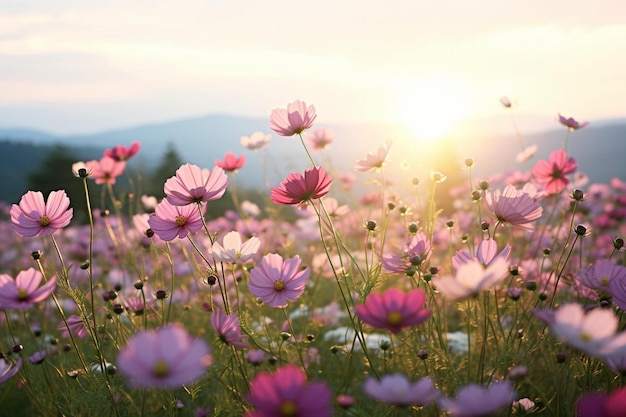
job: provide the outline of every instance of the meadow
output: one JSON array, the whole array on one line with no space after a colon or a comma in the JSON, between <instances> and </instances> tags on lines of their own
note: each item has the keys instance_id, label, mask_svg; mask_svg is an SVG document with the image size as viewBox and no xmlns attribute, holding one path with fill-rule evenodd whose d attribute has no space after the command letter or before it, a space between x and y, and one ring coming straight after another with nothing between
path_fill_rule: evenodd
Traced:
<instances>
[{"instance_id":1,"label":"meadow","mask_svg":"<svg viewBox=\"0 0 626 417\"><path fill-rule=\"evenodd\" d=\"M523 146L512 171L475 179L470 157L458 169L465 177L462 183L447 187L448 173L433 171L429 178L387 177L389 155L397 151L392 142L382 140L379 148L365 151L350 173L333 172L332 165L318 162L332 158L333 131L315 127L316 108L299 100L272 111L268 123L278 139L259 131L241 139L241 147L259 152L282 141L299 141L310 162L268 191L261 205L237 193L235 175L246 162L238 148L206 167L185 163L163 185L163 196L141 195L140 188L122 192L116 188L116 178L126 175L126 161L142 150L140 142L108 149L100 159L67 166L84 187L83 201L70 201L63 189L48 194L27 190L19 202L2 206L0 253L0 416L246 416L250 417L399 416L509 416L513 415L609 417L626 415L626 396L622 376L626 369L626 273L623 235L626 231L626 184L619 177L606 184L590 183L567 148L568 140L587 124L559 115L565 141L544 160L536 160L533 146ZM232 198L234 209L216 217L211 206L221 198ZM87 207L88 222L72 223L73 207ZM354 188L364 174L374 175L361 195Z\"/></svg>"}]
</instances>

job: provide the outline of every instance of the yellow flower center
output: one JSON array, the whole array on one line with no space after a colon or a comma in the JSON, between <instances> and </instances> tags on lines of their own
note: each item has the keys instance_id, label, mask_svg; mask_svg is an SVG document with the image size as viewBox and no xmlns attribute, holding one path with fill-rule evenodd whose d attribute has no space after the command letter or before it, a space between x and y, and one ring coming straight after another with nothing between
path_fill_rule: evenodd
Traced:
<instances>
[{"instance_id":1,"label":"yellow flower center","mask_svg":"<svg viewBox=\"0 0 626 417\"><path fill-rule=\"evenodd\" d=\"M589 342L592 338L588 333L584 332L580 334L580 339L584 342Z\"/></svg>"},{"instance_id":2,"label":"yellow flower center","mask_svg":"<svg viewBox=\"0 0 626 417\"><path fill-rule=\"evenodd\" d=\"M600 280L600 284L603 286L607 286L609 285L609 281L608 277L602 277Z\"/></svg>"},{"instance_id":3,"label":"yellow flower center","mask_svg":"<svg viewBox=\"0 0 626 417\"><path fill-rule=\"evenodd\" d=\"M185 216L180 215L176 217L175 221L178 226L184 226L187 222L187 220Z\"/></svg>"},{"instance_id":4,"label":"yellow flower center","mask_svg":"<svg viewBox=\"0 0 626 417\"><path fill-rule=\"evenodd\" d=\"M296 417L298 414L298 408L294 401L288 400L282 403L279 410L279 416L282 417Z\"/></svg>"},{"instance_id":5,"label":"yellow flower center","mask_svg":"<svg viewBox=\"0 0 626 417\"><path fill-rule=\"evenodd\" d=\"M44 215L42 216L41 216L39 220L39 224L44 227L49 226L51 222L50 218L48 216Z\"/></svg>"},{"instance_id":6,"label":"yellow flower center","mask_svg":"<svg viewBox=\"0 0 626 417\"><path fill-rule=\"evenodd\" d=\"M157 378L161 378L166 377L169 373L170 372L169 365L164 361L160 360L155 363L152 369L153 376Z\"/></svg>"},{"instance_id":7,"label":"yellow flower center","mask_svg":"<svg viewBox=\"0 0 626 417\"><path fill-rule=\"evenodd\" d=\"M21 288L19 290L18 288L18 293L17 297L19 301L25 301L27 300L29 296L27 291L25 289Z\"/></svg>"},{"instance_id":8,"label":"yellow flower center","mask_svg":"<svg viewBox=\"0 0 626 417\"><path fill-rule=\"evenodd\" d=\"M274 283L274 289L277 291L282 291L285 287L285 285L283 281L281 280L276 280Z\"/></svg>"},{"instance_id":9,"label":"yellow flower center","mask_svg":"<svg viewBox=\"0 0 626 417\"><path fill-rule=\"evenodd\" d=\"M398 326L402 323L403 319L403 316L401 312L395 311L393 311L388 313L387 317L387 321L389 325L394 326Z\"/></svg>"}]
</instances>

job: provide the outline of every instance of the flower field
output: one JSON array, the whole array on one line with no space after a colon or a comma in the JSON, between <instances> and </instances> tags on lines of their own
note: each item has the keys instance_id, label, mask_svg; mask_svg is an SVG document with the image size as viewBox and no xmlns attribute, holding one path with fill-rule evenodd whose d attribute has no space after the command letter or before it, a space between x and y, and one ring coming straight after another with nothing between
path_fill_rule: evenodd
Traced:
<instances>
[{"instance_id":1,"label":"flower field","mask_svg":"<svg viewBox=\"0 0 626 417\"><path fill-rule=\"evenodd\" d=\"M21 201L3 206L0 272L0 416L246 416L250 417L399 416L508 416L513 415L609 417L626 415L626 391L621 375L626 372L626 260L623 237L626 230L626 183L616 177L608 184L589 183L574 156L567 153L567 140L588 124L559 115L565 143L545 160L534 160L535 146L522 146L515 171L474 179L472 158L459 167L466 179L448 188L446 173L432 172L429 178L386 178L385 173L395 146L384 138L378 149L365 150L350 173L335 172L331 164L318 164L319 151L332 156L333 130L315 127L316 109L297 100L272 112L267 124L279 138L260 132L241 138L242 147L255 152L283 141L299 141L310 162L267 191L264 204L254 204L235 191L234 177L247 161L237 148L209 167L185 163L163 185L163 196L142 196L139 189L121 193L115 179L126 174L126 161L141 151L141 143L107 149L100 160L80 162L67 167L84 186L84 200L71 202L63 189L48 194L26 189ZM214 200L232 198L235 209L217 217L212 209ZM353 188L364 174L373 175L368 192L359 196ZM89 212L86 224L72 223L74 206ZM511 108L510 100L501 98L503 107Z\"/></svg>"}]
</instances>

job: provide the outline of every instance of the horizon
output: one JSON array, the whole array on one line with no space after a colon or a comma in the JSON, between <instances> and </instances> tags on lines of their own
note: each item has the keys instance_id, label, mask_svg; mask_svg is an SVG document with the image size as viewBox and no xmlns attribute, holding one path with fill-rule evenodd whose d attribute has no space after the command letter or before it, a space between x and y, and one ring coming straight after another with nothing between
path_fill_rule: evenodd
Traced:
<instances>
[{"instance_id":1,"label":"horizon","mask_svg":"<svg viewBox=\"0 0 626 417\"><path fill-rule=\"evenodd\" d=\"M79 135L215 114L269 119L270 111L298 98L316 106L322 124L361 124L367 122L402 126L420 140L438 139L470 121L504 114L498 98L505 95L513 101L517 115L532 114L551 123L558 113L586 122L623 117L626 84L620 80L626 68L626 60L611 51L626 49L626 26L612 11L621 4L616 0L573 7L563 0L545 4L537 0L503 6L495 0L485 0L473 5L455 5L450 2L397 2L390 6L379 0L337 3L324 0L304 8L285 0L273 1L271 5L254 3L186 0L175 5L162 1L141 4L59 1L52 5L43 1L0 4L0 128L29 128L60 135ZM290 25L296 15L302 23Z\"/></svg>"}]
</instances>

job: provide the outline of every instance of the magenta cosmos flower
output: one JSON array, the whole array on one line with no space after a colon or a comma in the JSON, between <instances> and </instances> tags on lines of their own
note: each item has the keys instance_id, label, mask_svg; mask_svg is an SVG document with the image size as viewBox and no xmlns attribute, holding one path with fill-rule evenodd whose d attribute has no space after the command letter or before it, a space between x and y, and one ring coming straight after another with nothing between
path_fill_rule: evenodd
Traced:
<instances>
[{"instance_id":1,"label":"magenta cosmos flower","mask_svg":"<svg viewBox=\"0 0 626 417\"><path fill-rule=\"evenodd\" d=\"M626 410L626 387L622 387L614 391L609 394L601 392L592 392L584 394L577 402L576 411L576 417L619 417L624 416L624 410Z\"/></svg>"},{"instance_id":2,"label":"magenta cosmos flower","mask_svg":"<svg viewBox=\"0 0 626 417\"><path fill-rule=\"evenodd\" d=\"M211 324L213 328L217 333L221 341L239 348L248 348L249 346L246 340L247 336L241 332L241 329L238 317L235 313L228 315L223 310L216 310L211 313Z\"/></svg>"},{"instance_id":3,"label":"magenta cosmos flower","mask_svg":"<svg viewBox=\"0 0 626 417\"><path fill-rule=\"evenodd\" d=\"M532 169L532 173L535 179L544 186L544 190L546 194L555 194L560 192L568 186L570 180L565 176L574 172L577 167L577 163L573 157L568 158L566 151L562 149L558 149L551 153L547 161L543 160L539 160Z\"/></svg>"},{"instance_id":4,"label":"magenta cosmos flower","mask_svg":"<svg viewBox=\"0 0 626 417\"><path fill-rule=\"evenodd\" d=\"M569 118L565 117L560 114L558 114L558 118L559 122L570 130L576 130L581 129L585 127L589 124L589 122L585 122L581 123L575 120L574 118L570 117Z\"/></svg>"},{"instance_id":5,"label":"magenta cosmos flower","mask_svg":"<svg viewBox=\"0 0 626 417\"><path fill-rule=\"evenodd\" d=\"M22 358L19 356L15 364L12 364L5 359L0 357L0 384L5 382L17 374L22 364Z\"/></svg>"},{"instance_id":6,"label":"magenta cosmos flower","mask_svg":"<svg viewBox=\"0 0 626 417\"><path fill-rule=\"evenodd\" d=\"M287 108L277 108L272 111L270 117L270 128L281 136L292 136L296 134L300 134L305 130L311 127L316 117L315 107L312 105L307 106L305 102L298 100L288 104Z\"/></svg>"},{"instance_id":7,"label":"magenta cosmos flower","mask_svg":"<svg viewBox=\"0 0 626 417\"><path fill-rule=\"evenodd\" d=\"M442 409L446 410L456 417L474 417L490 415L505 407L510 407L516 396L516 392L509 381L505 380L491 385L486 389L476 384L470 384L462 388L458 391L456 399L444 397L440 398L439 405Z\"/></svg>"},{"instance_id":8,"label":"magenta cosmos flower","mask_svg":"<svg viewBox=\"0 0 626 417\"><path fill-rule=\"evenodd\" d=\"M273 202L277 204L293 205L306 203L311 200L320 198L328 193L333 180L323 167L315 167L305 170L304 175L297 173L291 173L281 183L277 188L272 189L270 196Z\"/></svg>"},{"instance_id":9,"label":"magenta cosmos flower","mask_svg":"<svg viewBox=\"0 0 626 417\"><path fill-rule=\"evenodd\" d=\"M413 404L421 406L435 402L439 398L440 392L435 388L432 379L425 377L412 384L404 374L393 374L383 376L380 381L375 378L371 377L366 380L364 384L363 389L367 395L377 400L390 404L404 406L408 406Z\"/></svg>"},{"instance_id":10,"label":"magenta cosmos flower","mask_svg":"<svg viewBox=\"0 0 626 417\"><path fill-rule=\"evenodd\" d=\"M223 169L219 167L215 167L210 171L207 169L203 169L195 165L187 163L178 168L176 175L168 179L164 185L164 191L168 200L172 205L179 206L183 206L195 203L202 203L219 199L223 196L228 185L228 178Z\"/></svg>"},{"instance_id":11,"label":"magenta cosmos flower","mask_svg":"<svg viewBox=\"0 0 626 417\"><path fill-rule=\"evenodd\" d=\"M402 328L417 325L426 321L430 316L432 312L430 309L424 309L426 296L423 290L419 289L415 289L407 293L396 288L392 288L382 293L370 293L364 303L356 306L356 314L362 321L377 328L387 329L396 334L400 332Z\"/></svg>"},{"instance_id":12,"label":"magenta cosmos flower","mask_svg":"<svg viewBox=\"0 0 626 417\"><path fill-rule=\"evenodd\" d=\"M62 332L62 337L65 338L70 337L70 331L72 335L81 338L87 337L88 331L83 321L78 315L72 315L66 318L66 322L61 321L57 327L57 330Z\"/></svg>"},{"instance_id":13,"label":"magenta cosmos flower","mask_svg":"<svg viewBox=\"0 0 626 417\"><path fill-rule=\"evenodd\" d=\"M110 149L105 150L103 156L106 156L112 158L117 161L124 161L129 159L133 156L138 153L141 145L139 142L133 142L130 147L126 147L118 145Z\"/></svg>"},{"instance_id":14,"label":"magenta cosmos flower","mask_svg":"<svg viewBox=\"0 0 626 417\"><path fill-rule=\"evenodd\" d=\"M272 374L265 372L258 373L252 381L247 399L256 409L247 413L245 417L330 417L332 413L331 401L332 391L321 381L308 382L305 373L294 365L285 365Z\"/></svg>"},{"instance_id":15,"label":"magenta cosmos flower","mask_svg":"<svg viewBox=\"0 0 626 417\"><path fill-rule=\"evenodd\" d=\"M207 367L211 364L212 360L209 347L204 340L191 338L186 329L179 325L170 325L156 330L140 331L134 334L128 341L126 346L120 350L117 359L117 366L120 372L129 378L131 386L137 388L148 388L152 387L165 388L176 388L194 382L203 376Z\"/></svg>"},{"instance_id":16,"label":"magenta cosmos flower","mask_svg":"<svg viewBox=\"0 0 626 417\"><path fill-rule=\"evenodd\" d=\"M73 217L73 209L69 207L70 201L64 190L50 192L46 203L41 192L29 191L23 195L18 205L13 204L10 211L11 222L16 233L22 237L47 236L68 225Z\"/></svg>"},{"instance_id":17,"label":"magenta cosmos flower","mask_svg":"<svg viewBox=\"0 0 626 417\"><path fill-rule=\"evenodd\" d=\"M524 189L520 190L511 185L507 185L503 191L497 190L494 191L488 190L485 195L485 201L489 210L499 223L505 223L531 232L535 228L532 223L541 217L543 209Z\"/></svg>"},{"instance_id":18,"label":"magenta cosmos flower","mask_svg":"<svg viewBox=\"0 0 626 417\"><path fill-rule=\"evenodd\" d=\"M85 163L86 168L90 178L94 180L96 184L115 184L118 176L122 175L126 167L126 162L116 160L108 156L104 156L99 160L92 160Z\"/></svg>"},{"instance_id":19,"label":"magenta cosmos flower","mask_svg":"<svg viewBox=\"0 0 626 417\"><path fill-rule=\"evenodd\" d=\"M264 256L261 260L258 265L251 270L248 287L251 293L262 301L273 307L285 307L289 301L295 301L304 291L310 272L308 268L300 270L301 258L297 256L287 259L283 259L280 255L271 253Z\"/></svg>"},{"instance_id":20,"label":"magenta cosmos flower","mask_svg":"<svg viewBox=\"0 0 626 417\"><path fill-rule=\"evenodd\" d=\"M221 168L227 172L232 172L236 171L240 168L245 164L245 155L240 155L238 158L235 153L231 152L227 152L225 155L223 160L215 159L215 165Z\"/></svg>"},{"instance_id":21,"label":"magenta cosmos flower","mask_svg":"<svg viewBox=\"0 0 626 417\"><path fill-rule=\"evenodd\" d=\"M44 285L40 287L43 276L39 271L33 268L19 272L15 279L6 274L0 274L0 309L9 309L26 310L50 296L56 287L56 277L52 277Z\"/></svg>"},{"instance_id":22,"label":"magenta cosmos flower","mask_svg":"<svg viewBox=\"0 0 626 417\"><path fill-rule=\"evenodd\" d=\"M161 239L165 241L170 241L178 237L182 239L190 233L194 233L198 231L202 228L202 216L206 210L206 206L202 206L199 211L198 206L194 205L179 206L171 204L168 199L164 199L155 207L155 213L151 215L148 221L151 230Z\"/></svg>"}]
</instances>

